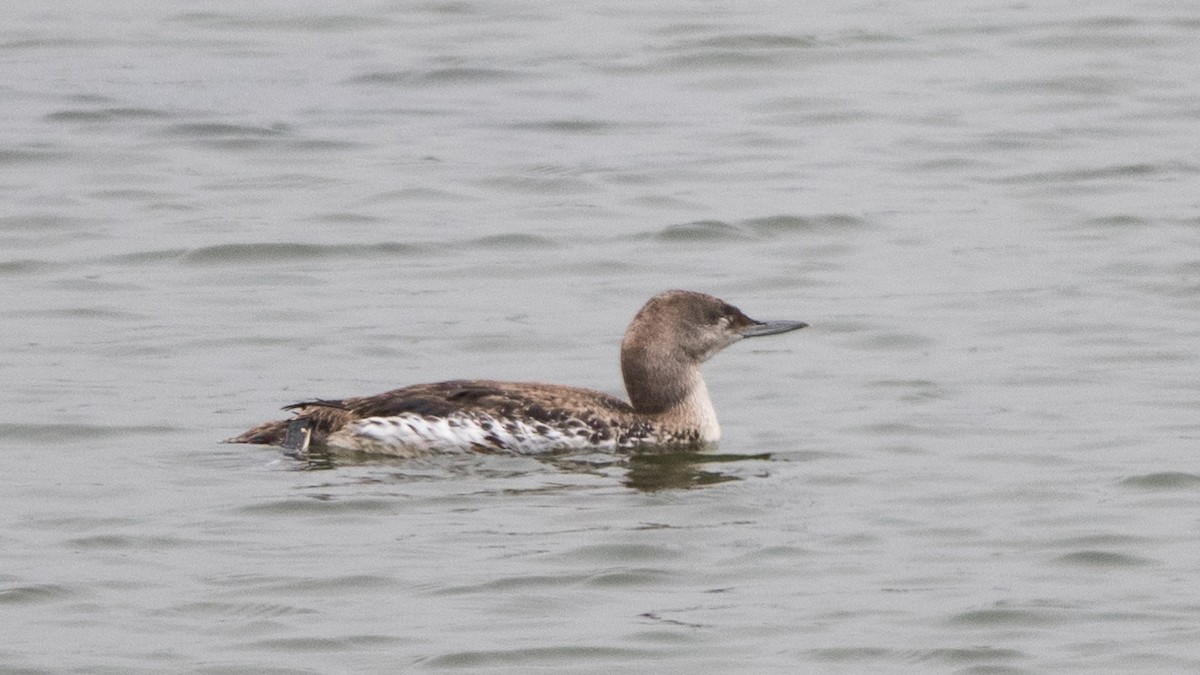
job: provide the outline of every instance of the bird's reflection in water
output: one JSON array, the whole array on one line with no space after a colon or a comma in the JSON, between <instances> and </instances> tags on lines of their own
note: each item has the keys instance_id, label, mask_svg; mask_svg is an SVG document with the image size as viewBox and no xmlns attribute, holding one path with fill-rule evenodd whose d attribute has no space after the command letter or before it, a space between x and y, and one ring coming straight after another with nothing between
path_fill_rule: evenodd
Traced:
<instances>
[{"instance_id":1,"label":"bird's reflection in water","mask_svg":"<svg viewBox=\"0 0 1200 675\"><path fill-rule=\"evenodd\" d=\"M623 482L626 486L642 491L652 491L698 487L739 480L738 476L721 471L718 465L747 460L763 460L771 458L769 453L751 455L717 454L701 452L641 452L630 455L627 460L627 472Z\"/></svg>"},{"instance_id":2,"label":"bird's reflection in water","mask_svg":"<svg viewBox=\"0 0 1200 675\"><path fill-rule=\"evenodd\" d=\"M741 477L723 469L723 465L750 460L769 460L770 453L747 454L723 454L701 451L659 450L649 449L621 455L603 454L580 455L576 454L551 455L537 458L561 471L588 474L612 474L612 469L625 470L621 483L630 488L646 492L700 487L741 480ZM303 464L296 468L311 471L325 471L345 467L410 461L363 454L332 453L312 447L302 454L286 453ZM468 469L457 461L454 468L446 466L448 477ZM397 474L396 478L402 480L405 474Z\"/></svg>"}]
</instances>

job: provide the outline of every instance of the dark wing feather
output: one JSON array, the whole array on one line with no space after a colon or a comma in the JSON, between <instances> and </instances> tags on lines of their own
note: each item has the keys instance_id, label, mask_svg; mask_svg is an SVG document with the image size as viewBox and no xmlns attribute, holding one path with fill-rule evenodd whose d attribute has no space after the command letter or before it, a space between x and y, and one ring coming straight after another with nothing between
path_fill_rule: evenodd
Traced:
<instances>
[{"instance_id":1,"label":"dark wing feather","mask_svg":"<svg viewBox=\"0 0 1200 675\"><path fill-rule=\"evenodd\" d=\"M368 397L352 398L339 402L358 417L389 416L404 414L441 417L465 411L489 412L502 417L519 416L539 421L555 421L572 411L593 410L598 412L629 413L633 409L621 399L593 390L555 385L490 381L486 380L456 380L436 383L415 385Z\"/></svg>"},{"instance_id":2,"label":"dark wing feather","mask_svg":"<svg viewBox=\"0 0 1200 675\"><path fill-rule=\"evenodd\" d=\"M283 406L281 410L294 410L307 407L324 407L342 409L349 409L344 401L340 400L314 399L307 401L299 402Z\"/></svg>"}]
</instances>

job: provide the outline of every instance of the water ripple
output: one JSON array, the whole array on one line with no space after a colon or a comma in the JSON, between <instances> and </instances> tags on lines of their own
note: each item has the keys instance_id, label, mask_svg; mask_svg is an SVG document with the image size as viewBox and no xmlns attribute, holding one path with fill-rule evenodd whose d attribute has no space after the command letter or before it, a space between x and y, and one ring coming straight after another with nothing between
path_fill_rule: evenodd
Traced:
<instances>
[{"instance_id":1,"label":"water ripple","mask_svg":"<svg viewBox=\"0 0 1200 675\"><path fill-rule=\"evenodd\" d=\"M168 608L155 611L154 614L162 615L168 614L203 615L213 617L250 617L254 618L305 615L317 614L316 610L295 605L253 601L239 602L197 601L178 604Z\"/></svg>"},{"instance_id":2,"label":"water ripple","mask_svg":"<svg viewBox=\"0 0 1200 675\"><path fill-rule=\"evenodd\" d=\"M518 72L510 70L480 67L453 67L416 70L379 71L368 73L350 78L347 82L351 84L359 84L401 86L423 86L453 84L487 83L511 80L520 76Z\"/></svg>"},{"instance_id":3,"label":"water ripple","mask_svg":"<svg viewBox=\"0 0 1200 675\"><path fill-rule=\"evenodd\" d=\"M635 649L604 646L568 645L555 647L534 647L503 650L470 650L447 653L424 660L421 665L437 668L464 668L508 666L547 667L556 665L567 669L576 668L581 664L596 663L617 663L632 662L653 663L658 652L646 649Z\"/></svg>"},{"instance_id":4,"label":"water ripple","mask_svg":"<svg viewBox=\"0 0 1200 675\"><path fill-rule=\"evenodd\" d=\"M71 154L65 151L34 146L11 148L0 148L0 165L21 165L35 163L63 161L70 158Z\"/></svg>"},{"instance_id":5,"label":"water ripple","mask_svg":"<svg viewBox=\"0 0 1200 675\"><path fill-rule=\"evenodd\" d=\"M177 428L161 426L106 426L82 424L55 423L45 424L15 423L0 423L0 439L25 442L52 443L101 438L119 438L134 435L158 435L177 431Z\"/></svg>"},{"instance_id":6,"label":"water ripple","mask_svg":"<svg viewBox=\"0 0 1200 675\"><path fill-rule=\"evenodd\" d=\"M506 592L516 591L527 592L542 589L555 589L573 586L587 580L588 576L580 574L539 575L529 574L523 574L516 576L501 576L481 583L458 585L446 587L438 587L430 591L430 595L473 595L479 593Z\"/></svg>"},{"instance_id":7,"label":"water ripple","mask_svg":"<svg viewBox=\"0 0 1200 675\"><path fill-rule=\"evenodd\" d=\"M254 640L234 646L239 649L262 650L290 653L319 653L355 651L408 642L404 638L390 635L372 635L362 634L336 638L320 635L283 638L270 638Z\"/></svg>"},{"instance_id":8,"label":"water ripple","mask_svg":"<svg viewBox=\"0 0 1200 675\"><path fill-rule=\"evenodd\" d=\"M794 35L774 33L747 33L745 34L729 34L683 40L676 43L676 47L687 49L697 48L706 49L723 49L740 51L747 50L758 50L793 49L813 47L821 44L815 37L804 35Z\"/></svg>"},{"instance_id":9,"label":"water ripple","mask_svg":"<svg viewBox=\"0 0 1200 675\"><path fill-rule=\"evenodd\" d=\"M1059 623L1062 618L1042 610L1010 608L990 608L992 609L973 610L959 613L951 617L950 623L959 625L984 628L1019 626L1031 627Z\"/></svg>"},{"instance_id":10,"label":"water ripple","mask_svg":"<svg viewBox=\"0 0 1200 675\"><path fill-rule=\"evenodd\" d=\"M248 515L263 516L294 516L308 514L325 515L371 513L394 513L398 507L393 500L366 498L336 499L322 499L306 498L304 499L286 499L239 507L236 512Z\"/></svg>"},{"instance_id":11,"label":"water ripple","mask_svg":"<svg viewBox=\"0 0 1200 675\"><path fill-rule=\"evenodd\" d=\"M0 588L0 605L13 605L36 604L54 601L74 596L78 593L66 586L55 584L33 584L35 585L20 586L5 588Z\"/></svg>"},{"instance_id":12,"label":"water ripple","mask_svg":"<svg viewBox=\"0 0 1200 675\"><path fill-rule=\"evenodd\" d=\"M123 549L140 550L161 550L169 548L191 548L202 547L206 544L197 541L167 536L98 534L67 539L64 543L73 548L89 550L119 550Z\"/></svg>"},{"instance_id":13,"label":"water ripple","mask_svg":"<svg viewBox=\"0 0 1200 675\"><path fill-rule=\"evenodd\" d=\"M659 240L669 242L708 242L730 240L747 239L751 236L743 229L735 225L721 221L713 220L704 220L670 225L649 236Z\"/></svg>"},{"instance_id":14,"label":"water ripple","mask_svg":"<svg viewBox=\"0 0 1200 675\"><path fill-rule=\"evenodd\" d=\"M1057 562L1084 567L1120 568L1137 567L1152 564L1151 560L1137 556L1108 551L1096 550L1085 550L1069 553L1058 557Z\"/></svg>"},{"instance_id":15,"label":"water ripple","mask_svg":"<svg viewBox=\"0 0 1200 675\"><path fill-rule=\"evenodd\" d=\"M387 23L382 19L351 14L311 14L307 13L297 16L279 15L273 16L256 12L249 15L210 11L184 12L166 20L203 28L235 29L249 31L292 31L318 33L331 32L339 33L349 31L367 29Z\"/></svg>"},{"instance_id":16,"label":"water ripple","mask_svg":"<svg viewBox=\"0 0 1200 675\"><path fill-rule=\"evenodd\" d=\"M469 245L485 250L544 250L558 247L558 241L542 236L523 233L511 233L486 236L471 240Z\"/></svg>"},{"instance_id":17,"label":"water ripple","mask_svg":"<svg viewBox=\"0 0 1200 675\"><path fill-rule=\"evenodd\" d=\"M51 269L54 266L44 260L26 259L15 260L0 262L0 275L9 276L20 276L31 275Z\"/></svg>"},{"instance_id":18,"label":"water ripple","mask_svg":"<svg viewBox=\"0 0 1200 675\"><path fill-rule=\"evenodd\" d=\"M998 662L1007 662L1028 658L1027 654L1015 649L1001 648L986 646L973 647L939 648L923 650L917 650L910 653L910 660L917 662L934 662L952 664L994 664ZM989 668L986 670L974 669L970 672L1002 672Z\"/></svg>"},{"instance_id":19,"label":"water ripple","mask_svg":"<svg viewBox=\"0 0 1200 675\"><path fill-rule=\"evenodd\" d=\"M992 179L992 182L1003 184L1037 184L1071 182L1081 182L1114 179L1182 174L1194 174L1200 172L1199 166L1183 162L1168 162L1163 164L1135 163L1113 165L1095 168L1085 168L1051 171L1039 171Z\"/></svg>"},{"instance_id":20,"label":"water ripple","mask_svg":"<svg viewBox=\"0 0 1200 675\"><path fill-rule=\"evenodd\" d=\"M743 222L746 227L758 234L768 236L825 231L833 233L848 230L860 229L868 225L868 221L860 217L846 214L830 214L810 216L804 216L788 214L782 214L771 216L749 219Z\"/></svg>"},{"instance_id":21,"label":"water ripple","mask_svg":"<svg viewBox=\"0 0 1200 675\"><path fill-rule=\"evenodd\" d=\"M543 131L559 133L580 134L596 134L614 131L620 129L623 125L608 121L581 119L556 119L533 122L524 122L511 125L512 129L527 131Z\"/></svg>"},{"instance_id":22,"label":"water ripple","mask_svg":"<svg viewBox=\"0 0 1200 675\"><path fill-rule=\"evenodd\" d=\"M172 125L166 128L163 132L169 135L188 138L262 138L279 137L287 134L290 130L289 125L279 124L267 127L214 122L195 122Z\"/></svg>"},{"instance_id":23,"label":"water ripple","mask_svg":"<svg viewBox=\"0 0 1200 675\"><path fill-rule=\"evenodd\" d=\"M632 568L605 572L589 577L586 582L588 586L607 589L644 588L660 587L677 578L676 574L667 570L648 568Z\"/></svg>"},{"instance_id":24,"label":"water ripple","mask_svg":"<svg viewBox=\"0 0 1200 675\"><path fill-rule=\"evenodd\" d=\"M86 110L65 110L46 114L44 119L53 122L110 122L149 119L162 119L172 117L170 113L156 109L132 107L111 107Z\"/></svg>"},{"instance_id":25,"label":"water ripple","mask_svg":"<svg viewBox=\"0 0 1200 675\"><path fill-rule=\"evenodd\" d=\"M300 261L318 258L349 258L408 256L426 249L418 245L395 242L384 242L373 244L312 244L289 242L264 242L266 243L224 244L203 247L189 251L183 257L184 264L201 265L242 265L253 263L288 261Z\"/></svg>"},{"instance_id":26,"label":"water ripple","mask_svg":"<svg viewBox=\"0 0 1200 675\"><path fill-rule=\"evenodd\" d=\"M1120 481L1119 485L1146 490L1186 490L1200 487L1200 475L1191 473L1167 471L1128 477Z\"/></svg>"}]
</instances>

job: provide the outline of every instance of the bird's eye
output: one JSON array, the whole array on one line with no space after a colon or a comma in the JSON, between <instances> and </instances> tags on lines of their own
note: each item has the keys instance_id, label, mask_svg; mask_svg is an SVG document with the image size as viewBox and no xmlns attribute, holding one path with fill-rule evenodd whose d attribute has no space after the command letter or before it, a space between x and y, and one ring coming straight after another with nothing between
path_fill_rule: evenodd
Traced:
<instances>
[{"instance_id":1,"label":"bird's eye","mask_svg":"<svg viewBox=\"0 0 1200 675\"><path fill-rule=\"evenodd\" d=\"M720 316L717 321L717 325L722 328L727 328L730 323L730 319L726 316Z\"/></svg>"}]
</instances>

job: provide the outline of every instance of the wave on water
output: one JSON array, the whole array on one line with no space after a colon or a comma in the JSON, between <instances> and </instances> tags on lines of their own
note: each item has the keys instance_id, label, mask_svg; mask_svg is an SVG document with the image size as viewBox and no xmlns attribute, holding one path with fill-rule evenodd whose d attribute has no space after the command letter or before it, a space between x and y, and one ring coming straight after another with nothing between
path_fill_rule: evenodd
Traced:
<instances>
[{"instance_id":1,"label":"wave on water","mask_svg":"<svg viewBox=\"0 0 1200 675\"><path fill-rule=\"evenodd\" d=\"M44 120L52 122L84 122L88 123L121 122L132 120L151 119L169 119L172 115L164 111L149 108L129 107L105 107L96 109L76 110L62 110L46 114Z\"/></svg>"},{"instance_id":2,"label":"wave on water","mask_svg":"<svg viewBox=\"0 0 1200 675\"><path fill-rule=\"evenodd\" d=\"M743 239L750 238L750 234L738 226L718 220L704 220L678 224L673 224L661 229L651 236L661 241L684 242L706 242Z\"/></svg>"},{"instance_id":3,"label":"wave on water","mask_svg":"<svg viewBox=\"0 0 1200 675\"><path fill-rule=\"evenodd\" d=\"M1159 472L1128 477L1120 481L1120 485L1145 490L1186 490L1200 488L1200 475L1186 472Z\"/></svg>"},{"instance_id":4,"label":"wave on water","mask_svg":"<svg viewBox=\"0 0 1200 675\"><path fill-rule=\"evenodd\" d=\"M30 423L0 423L0 439L7 441L43 443L48 444L99 438L115 438L166 434L179 431L174 427L150 425L136 426L102 425L59 423L34 424Z\"/></svg>"},{"instance_id":5,"label":"wave on water","mask_svg":"<svg viewBox=\"0 0 1200 675\"><path fill-rule=\"evenodd\" d=\"M979 672L1000 673L1010 672L1007 664L1027 658L1027 654L1018 650L985 646L959 647L938 647L927 649L892 649L865 646L861 647L836 647L815 649L808 653L818 661L845 664L857 662L876 664L882 661L891 661L897 664L926 663L939 663L977 667Z\"/></svg>"},{"instance_id":6,"label":"wave on water","mask_svg":"<svg viewBox=\"0 0 1200 675\"><path fill-rule=\"evenodd\" d=\"M258 243L220 244L193 249L182 255L182 263L192 265L208 265L241 264L260 262L350 257L355 258L380 258L409 256L426 250L424 246L395 242L383 242L371 244L314 244L290 242L266 242Z\"/></svg>"},{"instance_id":7,"label":"wave on water","mask_svg":"<svg viewBox=\"0 0 1200 675\"><path fill-rule=\"evenodd\" d=\"M16 586L0 589L0 606L9 605L37 604L64 599L77 595L76 591L67 586L56 584L34 584L30 585Z\"/></svg>"},{"instance_id":8,"label":"wave on water","mask_svg":"<svg viewBox=\"0 0 1200 675\"><path fill-rule=\"evenodd\" d=\"M16 260L0 262L0 276L15 275L13 276L33 274L49 269L52 265L46 261L29 259Z\"/></svg>"},{"instance_id":9,"label":"wave on water","mask_svg":"<svg viewBox=\"0 0 1200 675\"><path fill-rule=\"evenodd\" d=\"M858 216L833 213L809 216L786 214L746 219L743 223L746 228L761 236L774 236L823 231L834 233L862 229L868 225L868 221Z\"/></svg>"},{"instance_id":10,"label":"wave on water","mask_svg":"<svg viewBox=\"0 0 1200 675\"><path fill-rule=\"evenodd\" d=\"M54 162L65 160L71 158L71 153L59 150L55 150L34 146L24 146L13 148L0 148L0 166L9 165L19 165L31 163Z\"/></svg>"},{"instance_id":11,"label":"wave on water","mask_svg":"<svg viewBox=\"0 0 1200 675\"><path fill-rule=\"evenodd\" d=\"M704 242L750 240L764 240L796 234L807 234L819 232L838 234L861 229L867 226L867 221L859 217L845 214L826 214L807 216L788 214L750 218L734 222L718 220L703 220L671 224L654 231L637 235L639 239L655 239L666 242Z\"/></svg>"},{"instance_id":12,"label":"wave on water","mask_svg":"<svg viewBox=\"0 0 1200 675\"><path fill-rule=\"evenodd\" d=\"M254 11L243 14L215 11L199 11L187 12L170 17L169 21L204 29L231 29L249 31L291 31L307 33L339 32L366 29L387 24L383 18L353 14L317 14L306 12L300 17L287 13L271 14L262 7L256 7Z\"/></svg>"},{"instance_id":13,"label":"wave on water","mask_svg":"<svg viewBox=\"0 0 1200 675\"><path fill-rule=\"evenodd\" d=\"M350 78L347 82L353 84L404 86L422 86L446 84L478 83L510 80L519 76L518 72L510 70L478 67L454 67L452 68L439 68L372 72Z\"/></svg>"},{"instance_id":14,"label":"wave on water","mask_svg":"<svg viewBox=\"0 0 1200 675\"><path fill-rule=\"evenodd\" d=\"M197 121L169 125L161 131L166 137L184 140L200 146L223 150L241 151L268 148L277 150L308 151L340 150L358 147L358 143L342 139L320 138L310 138L298 135L291 124L280 122L267 125L239 124L217 121Z\"/></svg>"},{"instance_id":15,"label":"wave on water","mask_svg":"<svg viewBox=\"0 0 1200 675\"><path fill-rule=\"evenodd\" d=\"M201 122L197 123L184 123L170 126L165 130L168 135L192 138L231 138L280 137L290 132L288 125L280 124L269 126L259 126L210 122Z\"/></svg>"},{"instance_id":16,"label":"wave on water","mask_svg":"<svg viewBox=\"0 0 1200 675\"><path fill-rule=\"evenodd\" d=\"M471 245L483 249L519 249L523 250L534 249L549 249L558 247L560 243L550 238L537 235L518 233L509 233L480 237L470 241Z\"/></svg>"},{"instance_id":17,"label":"wave on water","mask_svg":"<svg viewBox=\"0 0 1200 675\"><path fill-rule=\"evenodd\" d=\"M1065 554L1057 558L1057 562L1070 565L1093 568L1117 568L1136 567L1150 565L1153 561L1142 557L1110 551L1096 550L1083 550Z\"/></svg>"}]
</instances>

